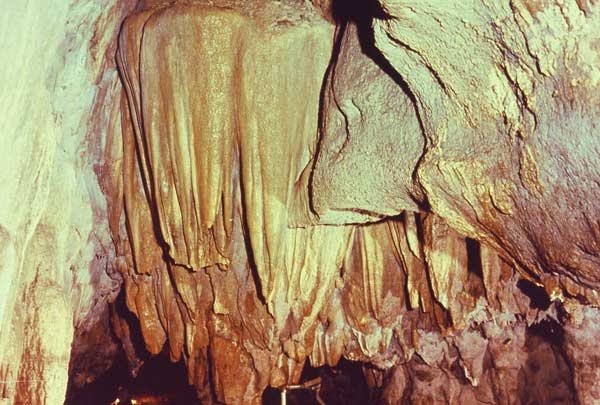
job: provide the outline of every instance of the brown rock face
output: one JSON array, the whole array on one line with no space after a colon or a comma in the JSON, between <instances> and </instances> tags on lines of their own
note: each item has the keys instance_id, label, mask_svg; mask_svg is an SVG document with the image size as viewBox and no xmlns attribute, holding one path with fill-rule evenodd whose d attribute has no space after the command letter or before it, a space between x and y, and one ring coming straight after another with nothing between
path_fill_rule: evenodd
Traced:
<instances>
[{"instance_id":1,"label":"brown rock face","mask_svg":"<svg viewBox=\"0 0 600 405\"><path fill-rule=\"evenodd\" d=\"M133 376L142 371L143 351L183 365L201 403L260 404L268 387L283 389L305 382L306 363L322 374L319 397L330 403L364 385L369 397L338 400L343 403L436 404L600 404L600 360L595 346L600 334L597 211L600 167L597 157L600 3L587 1L471 1L456 3L385 0L370 3L321 0L145 0L126 2L60 1L50 10L31 0L11 6L0 17L0 52L23 56L20 65L1 62L0 105L6 113L0 120L13 137L0 137L0 150L10 151L0 165L0 403L54 404L78 401L77 394L109 369L119 351ZM340 374L341 367L324 371L339 364L359 365L363 376ZM31 29L31 36L13 34L23 24Z\"/></svg>"}]
</instances>

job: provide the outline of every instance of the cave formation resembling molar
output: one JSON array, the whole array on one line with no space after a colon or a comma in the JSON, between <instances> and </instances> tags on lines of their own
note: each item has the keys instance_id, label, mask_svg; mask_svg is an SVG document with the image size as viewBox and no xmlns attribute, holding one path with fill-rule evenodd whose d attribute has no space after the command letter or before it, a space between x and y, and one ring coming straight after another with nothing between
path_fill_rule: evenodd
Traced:
<instances>
[{"instance_id":1,"label":"cave formation resembling molar","mask_svg":"<svg viewBox=\"0 0 600 405\"><path fill-rule=\"evenodd\" d=\"M22 78L11 64L6 72L15 89L0 93L6 123L15 140L0 136L0 146L14 151L0 167L0 403L60 404L68 387L67 404L85 403L83 392L104 378L120 352L129 373L136 376L151 355L182 365L201 403L261 404L269 388L281 389L304 381L306 369L347 364L359 365L372 402L422 404L534 403L591 404L600 402L598 230L596 216L598 200L598 53L600 4L590 0L441 2L292 0L216 0L62 1L48 11L34 0L22 1L0 17L0 32L17 32L16 21L31 24L32 32L6 47L30 62Z\"/></svg>"},{"instance_id":2,"label":"cave formation resembling molar","mask_svg":"<svg viewBox=\"0 0 600 405\"><path fill-rule=\"evenodd\" d=\"M310 183L311 187L312 207L318 215L318 222L322 224L375 222L384 217L399 215L403 210L418 211L424 200L419 188L414 184L413 173L418 162L423 154L425 142L415 108L410 96L403 91L401 80L373 45L373 40L368 21L359 21L340 26L336 42L336 51L324 85L322 120L320 124L321 136Z\"/></svg>"}]
</instances>

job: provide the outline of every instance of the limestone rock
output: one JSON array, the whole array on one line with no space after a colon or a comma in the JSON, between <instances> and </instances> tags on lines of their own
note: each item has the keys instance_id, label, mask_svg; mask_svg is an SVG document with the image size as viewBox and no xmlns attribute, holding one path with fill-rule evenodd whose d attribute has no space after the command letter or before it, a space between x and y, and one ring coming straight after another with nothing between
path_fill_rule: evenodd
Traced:
<instances>
[{"instance_id":1,"label":"limestone rock","mask_svg":"<svg viewBox=\"0 0 600 405\"><path fill-rule=\"evenodd\" d=\"M569 360L569 365L573 371L573 382L579 403L594 403L600 401L600 360L597 349L597 339L599 335L597 318L598 320L599 312L597 308L583 307L577 303L573 303L567 306L569 313L569 320L566 324L565 328L565 333L564 348Z\"/></svg>"},{"instance_id":2,"label":"limestone rock","mask_svg":"<svg viewBox=\"0 0 600 405\"><path fill-rule=\"evenodd\" d=\"M430 2L410 7L402 1L381 0L382 17L376 16L372 23L376 46L405 82L414 100L427 142L426 151L416 168L417 184L422 188L433 211L462 233L496 247L514 262L543 279L545 272L553 273L554 283L564 291L572 280L587 290L588 301L597 302L597 290L600 285L597 226L594 221L600 189L595 181L600 175L596 139L598 132L598 49L600 8L597 3L516 1L503 3L481 1L463 2L459 6ZM397 104L403 105L406 95L398 89ZM403 125L406 117L398 115L398 125Z\"/></svg>"},{"instance_id":3,"label":"limestone rock","mask_svg":"<svg viewBox=\"0 0 600 405\"><path fill-rule=\"evenodd\" d=\"M491 249L449 227L465 230L444 214L417 214L405 211L427 207L429 189L413 173L434 146L419 120L418 104L387 63L364 42L364 25L350 24L338 30L338 46L333 46L333 28L308 4L181 1L176 3L146 2L125 21L119 42L118 60L128 103L121 104L122 130L115 137L107 160L122 163L122 181L114 179L108 191L113 235L122 264L127 306L139 319L146 347L152 354L167 350L172 361L185 360L189 379L203 396L209 379L217 401L229 403L259 403L263 389L297 383L307 357L314 366L337 364L341 357L368 363L388 372L395 389L376 377L373 382L390 396L410 399L413 403L530 400L547 400L546 391L523 392L519 373L529 366L528 351L546 360L548 353L563 350L530 336L530 326L554 315L555 307L539 308L528 300L518 268ZM549 376L530 373L527 378L541 385L549 378L568 390L571 376L562 365ZM334 57L325 84L321 140L317 143L319 93L332 48ZM321 223L378 221L369 225L317 226ZM467 233L498 247L498 243L477 233ZM117 225L124 220L125 232Z\"/></svg>"},{"instance_id":4,"label":"limestone rock","mask_svg":"<svg viewBox=\"0 0 600 405\"><path fill-rule=\"evenodd\" d=\"M321 136L312 179L312 203L321 223L359 222L374 221L386 216L397 215L405 209L415 211L419 209L418 191L413 182L413 171L423 152L424 142L413 103L407 95L403 95L400 85L390 73L391 69L374 54L369 33L365 32L364 24L350 23L338 29L337 51L325 83L323 117L320 130Z\"/></svg>"},{"instance_id":5,"label":"limestone rock","mask_svg":"<svg viewBox=\"0 0 600 405\"><path fill-rule=\"evenodd\" d=\"M160 352L167 339L172 360L184 357L192 375L203 375L208 353L217 399L231 403L258 402L266 384L283 385L297 378L310 347L315 320L326 300L341 264L351 228L288 228L288 208L292 203L292 191L315 146L320 84L330 56L333 26L321 18L312 7L262 2L252 4L181 2L173 5L149 4L126 20L120 39L118 58L129 103L123 106L123 186L113 182L111 201L125 200L124 211L130 244L118 245L127 265L123 268L128 306L139 318L146 345L152 353ZM250 379L243 384L237 376L242 369ZM110 157L114 162L122 159L118 153ZM226 351L234 357L222 357Z\"/></svg>"}]
</instances>

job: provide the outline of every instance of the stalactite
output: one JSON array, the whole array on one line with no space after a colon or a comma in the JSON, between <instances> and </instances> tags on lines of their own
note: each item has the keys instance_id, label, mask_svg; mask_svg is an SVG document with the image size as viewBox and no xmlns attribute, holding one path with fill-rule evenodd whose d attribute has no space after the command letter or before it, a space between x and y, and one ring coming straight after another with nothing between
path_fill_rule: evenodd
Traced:
<instances>
[{"instance_id":1,"label":"stalactite","mask_svg":"<svg viewBox=\"0 0 600 405\"><path fill-rule=\"evenodd\" d=\"M127 307L138 317L147 350L156 354L167 348L171 360L185 359L189 380L203 397L209 380L217 400L226 403L260 403L264 388L297 383L307 357L313 366L336 365L342 357L372 364L387 372L389 379L374 378L388 398L406 398L416 403L509 400L519 394L519 370L526 365L526 329L552 311L533 308L519 287L520 271L491 248L459 234L437 215L404 211L426 204L419 190L406 185L403 202L380 195L374 199L391 207L374 210L398 215L384 219L364 210L346 211L335 194L312 197L306 192L313 168L316 177L329 175L321 159L340 145L317 144L320 90L333 47L333 27L308 5L262 2L242 5L224 1L214 6L195 2L144 5L125 21L120 38L118 60L127 100L120 109L123 118L122 187L114 183L114 199L123 198L122 211L128 233L118 232L117 220L112 218L113 237L121 248ZM380 110L369 110L376 94L364 97L358 85L350 94L334 86L348 72L330 69L325 96L328 117L320 132L336 129L336 107L350 124L344 151L365 149L365 140L351 134L374 126ZM388 76L390 67L359 54L359 29L353 24L338 32L338 41L344 41L336 63L361 60L370 76L362 85L374 83L388 90L399 85ZM327 226L317 222L336 222L339 215L376 222L368 225ZM420 130L417 119L402 130L408 146ZM425 147L422 138L410 151L415 164ZM415 118L409 97L399 113ZM345 96L354 100L354 115L340 102ZM327 167L337 170L341 156ZM383 168L396 167L393 156ZM568 387L569 373L559 375ZM320 216L311 212L314 201ZM357 187L355 197L366 196Z\"/></svg>"}]
</instances>

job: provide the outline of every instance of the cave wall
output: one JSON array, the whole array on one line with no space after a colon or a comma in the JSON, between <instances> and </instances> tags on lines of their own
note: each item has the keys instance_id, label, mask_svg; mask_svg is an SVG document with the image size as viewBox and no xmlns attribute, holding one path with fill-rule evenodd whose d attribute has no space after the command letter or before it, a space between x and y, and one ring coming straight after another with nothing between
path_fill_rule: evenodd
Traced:
<instances>
[{"instance_id":1,"label":"cave wall","mask_svg":"<svg viewBox=\"0 0 600 405\"><path fill-rule=\"evenodd\" d=\"M106 201L94 172L102 158L111 102L120 88L113 58L116 36L121 20L130 10L132 1L57 1L50 4L39 1L19 1L4 5L0 18L0 46L2 57L0 64L0 97L2 134L0 141L0 293L0 403L59 404L65 400L72 341L84 343L86 331L92 329L107 313L107 299L119 291L119 278L113 280L106 271L114 251L107 224ZM119 347L111 341L109 329L100 332L99 358L91 351L77 359L79 363L89 359L87 370L104 371L110 363L110 355ZM77 378L84 384L89 376L81 373Z\"/></svg>"},{"instance_id":2,"label":"cave wall","mask_svg":"<svg viewBox=\"0 0 600 405\"><path fill-rule=\"evenodd\" d=\"M563 321L567 338L563 344L568 354L573 343L586 353L586 335L597 336L591 329L572 340L587 322L584 317L598 315L598 236L596 218L598 195L598 60L598 2L475 1L452 5L433 1L410 6L402 1L380 1L373 5L356 5L354 12L357 30L348 30L341 36L342 51L327 85L321 145L314 172L312 190L316 209L322 223L374 221L417 204L428 207L458 231L493 247L523 274L527 274L555 300L559 300L568 317ZM575 385L580 403L597 403L597 397L598 366L594 356L583 355L590 364L584 366L571 356ZM370 171L376 179L358 180L345 168L360 160L373 144L381 145L403 157L412 168L396 167L386 152L375 155L369 165L388 169ZM398 87L380 87L379 98L371 101L365 80L375 84L385 80L371 76L376 63L381 74L395 79ZM364 69L362 52L345 50L358 30L360 48L371 55L371 70ZM398 109L397 114L369 116L368 112L381 106L381 99ZM364 130L370 119L395 129L391 131ZM344 175L356 184L350 202L345 187ZM425 141L425 150L415 164L415 153ZM397 188L382 186L395 176ZM373 204L368 200L373 194L383 197ZM361 83L365 91L356 91L356 83ZM416 110L403 108L409 102ZM370 12L372 19L362 17Z\"/></svg>"}]
</instances>

